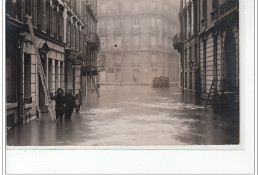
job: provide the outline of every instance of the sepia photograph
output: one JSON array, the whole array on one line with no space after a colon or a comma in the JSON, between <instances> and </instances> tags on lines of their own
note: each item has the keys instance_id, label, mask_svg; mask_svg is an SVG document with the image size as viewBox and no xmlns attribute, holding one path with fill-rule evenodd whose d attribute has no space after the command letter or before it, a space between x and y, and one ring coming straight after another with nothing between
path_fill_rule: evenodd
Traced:
<instances>
[{"instance_id":1,"label":"sepia photograph","mask_svg":"<svg viewBox=\"0 0 260 175\"><path fill-rule=\"evenodd\" d=\"M239 24L239 0L233 0L6 0L5 23L6 38L5 43L5 73L6 141L7 147L18 146L158 146L211 145L240 145L240 105Z\"/></svg>"}]
</instances>

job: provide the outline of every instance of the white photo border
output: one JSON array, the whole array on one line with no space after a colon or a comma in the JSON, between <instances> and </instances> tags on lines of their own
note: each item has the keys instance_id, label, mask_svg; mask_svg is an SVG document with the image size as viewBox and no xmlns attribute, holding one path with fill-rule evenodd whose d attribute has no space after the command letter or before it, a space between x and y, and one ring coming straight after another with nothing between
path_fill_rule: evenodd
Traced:
<instances>
[{"instance_id":1,"label":"white photo border","mask_svg":"<svg viewBox=\"0 0 260 175\"><path fill-rule=\"evenodd\" d=\"M254 154L258 152L258 121L257 117L259 104L258 103L258 68L259 63L257 59L258 53L258 32L255 27L258 27L258 10L258 0L240 0L240 25L239 29L240 37L240 103L240 136L241 144L238 146L208 146L162 147L131 147L6 147L5 110L5 25L5 1L2 1L2 10L1 17L2 23L1 34L2 64L2 71L0 71L1 82L0 91L2 94L1 109L3 113L1 126L2 157L3 174L257 174L258 156Z\"/></svg>"}]
</instances>

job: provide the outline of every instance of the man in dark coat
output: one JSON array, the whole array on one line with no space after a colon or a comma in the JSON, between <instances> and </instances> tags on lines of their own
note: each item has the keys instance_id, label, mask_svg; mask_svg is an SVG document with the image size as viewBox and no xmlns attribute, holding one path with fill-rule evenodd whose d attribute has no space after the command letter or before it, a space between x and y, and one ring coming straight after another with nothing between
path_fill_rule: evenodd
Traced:
<instances>
[{"instance_id":1,"label":"man in dark coat","mask_svg":"<svg viewBox=\"0 0 260 175\"><path fill-rule=\"evenodd\" d=\"M53 97L50 99L55 100L56 104L55 107L56 115L56 119L58 123L59 119L60 119L61 122L64 114L65 100L65 98L63 94L63 91L60 87L57 91L57 93L54 97L50 96Z\"/></svg>"},{"instance_id":2,"label":"man in dark coat","mask_svg":"<svg viewBox=\"0 0 260 175\"><path fill-rule=\"evenodd\" d=\"M66 99L66 103L65 116L67 118L71 118L72 112L73 114L73 109L75 106L75 98L72 94L72 91L73 90L69 89L67 94L65 98Z\"/></svg>"}]
</instances>

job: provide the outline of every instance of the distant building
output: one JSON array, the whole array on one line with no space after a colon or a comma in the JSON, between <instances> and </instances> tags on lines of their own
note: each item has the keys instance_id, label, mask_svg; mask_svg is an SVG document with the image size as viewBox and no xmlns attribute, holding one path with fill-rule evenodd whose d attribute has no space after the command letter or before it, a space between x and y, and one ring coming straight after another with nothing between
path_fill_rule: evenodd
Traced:
<instances>
[{"instance_id":1,"label":"distant building","mask_svg":"<svg viewBox=\"0 0 260 175\"><path fill-rule=\"evenodd\" d=\"M91 86L86 76L82 76L87 70L81 71L92 62L92 67L96 67L95 63L99 42L96 32L96 0L6 0L6 99L7 125L12 126L16 123L22 123L31 117L42 112L48 112L47 106L47 99L44 92L42 84L37 72L38 67L35 52L30 33L26 24L27 20L25 17L27 14L32 17L32 24L44 71L47 78L47 87L50 94L55 94L58 88L66 90L71 89L76 94L87 86Z\"/></svg>"},{"instance_id":2,"label":"distant building","mask_svg":"<svg viewBox=\"0 0 260 175\"><path fill-rule=\"evenodd\" d=\"M179 15L180 25L180 34L178 34L173 38L174 42L174 46L180 54L181 61L180 68L181 72L180 77L180 89L184 92L196 95L198 97L207 98L211 88L214 91L215 95L221 97L220 99L229 99L238 100L239 95L239 4L238 0L180 0L180 11ZM214 78L215 82L212 84Z\"/></svg>"},{"instance_id":3,"label":"distant building","mask_svg":"<svg viewBox=\"0 0 260 175\"><path fill-rule=\"evenodd\" d=\"M177 53L174 50L172 44L172 37L179 31L178 16L179 3L175 0L98 0L98 32L100 37L101 47L99 58L103 59L101 67L103 68L103 72L100 72L100 83L123 84L151 84L154 77L164 76L169 77L170 82L178 82L179 80L178 67L179 61Z\"/></svg>"}]
</instances>

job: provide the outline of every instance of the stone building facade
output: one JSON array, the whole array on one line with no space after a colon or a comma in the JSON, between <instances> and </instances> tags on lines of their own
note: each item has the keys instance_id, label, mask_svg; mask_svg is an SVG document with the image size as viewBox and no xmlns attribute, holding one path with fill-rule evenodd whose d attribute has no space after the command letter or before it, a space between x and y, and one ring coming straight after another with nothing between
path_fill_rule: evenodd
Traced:
<instances>
[{"instance_id":1,"label":"stone building facade","mask_svg":"<svg viewBox=\"0 0 260 175\"><path fill-rule=\"evenodd\" d=\"M169 77L170 82L179 82L178 67L178 56L172 47L172 36L177 33L179 29L178 24L178 9L179 4L177 0L98 0L98 32L100 37L101 49L99 57L105 60L101 66L103 66L104 71L100 73L100 82L110 84L151 84L154 77L164 76Z\"/></svg>"},{"instance_id":2,"label":"stone building facade","mask_svg":"<svg viewBox=\"0 0 260 175\"><path fill-rule=\"evenodd\" d=\"M213 83L213 87L216 91L216 95L220 97L221 100L226 99L238 101L239 95L239 0L180 0L180 11L179 15L180 25L180 34L176 35L173 39L174 46L180 54L180 68L181 72L180 77L180 87L183 92L189 93L197 96L198 97L206 98L210 90L214 78L216 80L216 84Z\"/></svg>"},{"instance_id":3,"label":"stone building facade","mask_svg":"<svg viewBox=\"0 0 260 175\"><path fill-rule=\"evenodd\" d=\"M27 14L32 17L32 23L44 71L47 78L47 87L50 94L54 94L59 87L65 90L72 89L75 95L80 91L85 84L82 84L82 67L85 67L90 59L95 59L91 54L96 48L89 47L90 43L90 33L96 33L96 27L90 28L90 26L96 26L97 21L92 21L88 11L91 11L95 17L96 7L96 1L79 0L67 0L63 1L59 0L6 0L6 100L7 118L8 126L12 126L16 123L21 123L27 120L27 118L38 115L43 112L48 112L47 106L47 100L37 71L38 67L36 63L37 61L36 55L29 30L26 24L27 20L25 16Z\"/></svg>"}]
</instances>

